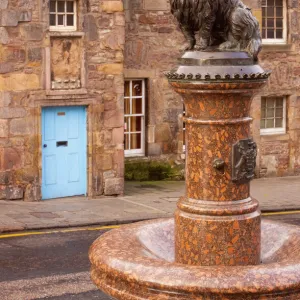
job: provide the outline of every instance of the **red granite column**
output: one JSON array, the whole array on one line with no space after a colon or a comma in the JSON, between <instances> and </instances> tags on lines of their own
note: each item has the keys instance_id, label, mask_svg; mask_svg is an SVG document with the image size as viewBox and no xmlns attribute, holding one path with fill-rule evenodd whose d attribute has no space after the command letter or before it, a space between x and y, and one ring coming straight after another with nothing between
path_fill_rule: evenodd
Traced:
<instances>
[{"instance_id":1,"label":"red granite column","mask_svg":"<svg viewBox=\"0 0 300 300\"><path fill-rule=\"evenodd\" d=\"M180 76L168 75L176 79L169 82L176 92L182 96L185 104L186 116L186 195L179 200L175 214L175 248L176 262L191 265L255 265L260 263L261 239L261 233L260 224L261 220L258 202L250 197L251 162L254 165L256 148L251 139L250 125L252 120L249 116L251 101L255 91L264 85L264 80L245 80L237 75L231 79L221 80L210 80L210 76L203 80L179 80ZM189 73L189 78L196 77Z\"/></svg>"}]
</instances>

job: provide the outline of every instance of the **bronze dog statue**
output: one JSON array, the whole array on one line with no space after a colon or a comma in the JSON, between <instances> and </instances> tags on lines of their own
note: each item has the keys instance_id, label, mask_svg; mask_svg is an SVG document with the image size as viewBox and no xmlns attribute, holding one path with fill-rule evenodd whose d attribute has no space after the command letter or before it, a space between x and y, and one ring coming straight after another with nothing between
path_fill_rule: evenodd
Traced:
<instances>
[{"instance_id":1,"label":"bronze dog statue","mask_svg":"<svg viewBox=\"0 0 300 300\"><path fill-rule=\"evenodd\" d=\"M250 9L239 0L170 0L171 6L171 11L179 23L181 29L189 43L189 45L186 50L193 50L196 45L195 33L199 31L200 37L200 43L197 49L204 50L208 47L218 45L220 50L235 50L248 51L256 60L258 54L261 49L261 38L258 21L252 14Z\"/></svg>"}]
</instances>

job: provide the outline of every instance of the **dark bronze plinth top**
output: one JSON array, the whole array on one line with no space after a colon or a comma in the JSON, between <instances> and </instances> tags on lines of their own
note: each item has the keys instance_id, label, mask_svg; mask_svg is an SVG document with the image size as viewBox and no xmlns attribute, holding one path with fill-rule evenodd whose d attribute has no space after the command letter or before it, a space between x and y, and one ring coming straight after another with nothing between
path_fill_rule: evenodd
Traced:
<instances>
[{"instance_id":1,"label":"dark bronze plinth top","mask_svg":"<svg viewBox=\"0 0 300 300\"><path fill-rule=\"evenodd\" d=\"M187 51L179 60L180 67L166 73L167 78L171 81L191 80L202 81L222 81L261 80L265 80L270 76L271 72L263 70L251 56L246 52L225 52L213 50L214 51Z\"/></svg>"}]
</instances>

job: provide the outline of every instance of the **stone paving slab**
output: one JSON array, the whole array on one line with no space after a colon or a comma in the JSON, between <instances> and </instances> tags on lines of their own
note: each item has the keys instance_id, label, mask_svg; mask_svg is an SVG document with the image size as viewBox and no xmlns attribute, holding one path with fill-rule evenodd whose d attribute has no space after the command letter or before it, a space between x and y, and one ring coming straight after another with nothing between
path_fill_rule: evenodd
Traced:
<instances>
[{"instance_id":1,"label":"stone paving slab","mask_svg":"<svg viewBox=\"0 0 300 300\"><path fill-rule=\"evenodd\" d=\"M94 225L109 225L129 223L142 220L159 218L172 216L175 209L178 198L184 195L185 186L184 182L169 182L162 181L158 182L127 182L125 186L125 195L121 197L102 197L94 199L90 199L83 197L64 198L39 202L0 201L0 232L7 232L27 230L70 227ZM287 177L283 178L256 179L251 184L252 196L259 200L262 211L267 212L273 211L300 210L300 177Z\"/></svg>"}]
</instances>

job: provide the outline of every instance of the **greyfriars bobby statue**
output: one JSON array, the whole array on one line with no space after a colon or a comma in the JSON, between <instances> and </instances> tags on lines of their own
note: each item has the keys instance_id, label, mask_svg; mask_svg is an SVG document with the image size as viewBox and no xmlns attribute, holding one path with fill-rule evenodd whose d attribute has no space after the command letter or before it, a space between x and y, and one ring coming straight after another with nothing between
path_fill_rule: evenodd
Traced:
<instances>
[{"instance_id":1,"label":"greyfriars bobby statue","mask_svg":"<svg viewBox=\"0 0 300 300\"><path fill-rule=\"evenodd\" d=\"M179 23L181 29L189 43L187 50L192 50L195 48L198 50L204 50L210 46L219 46L219 50L227 50L248 51L256 60L261 47L261 38L258 21L252 14L250 9L239 0L171 0L171 11ZM195 32L199 32L200 38L199 46L196 46Z\"/></svg>"}]
</instances>

